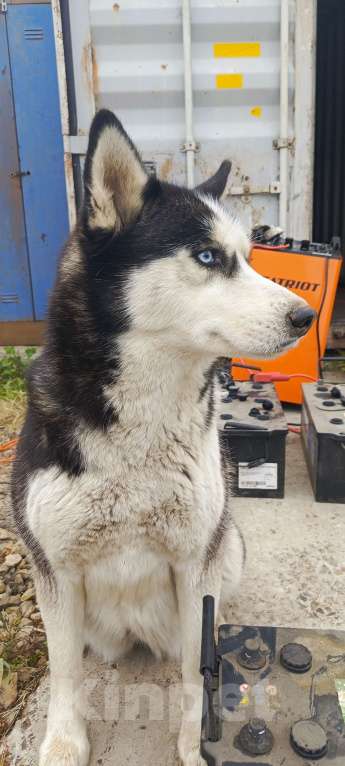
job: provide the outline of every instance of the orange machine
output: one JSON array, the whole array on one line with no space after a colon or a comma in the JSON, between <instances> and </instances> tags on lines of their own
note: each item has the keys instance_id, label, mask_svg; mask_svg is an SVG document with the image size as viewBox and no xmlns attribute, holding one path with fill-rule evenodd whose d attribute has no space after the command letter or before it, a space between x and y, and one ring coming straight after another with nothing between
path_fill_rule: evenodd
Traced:
<instances>
[{"instance_id":1,"label":"orange machine","mask_svg":"<svg viewBox=\"0 0 345 766\"><path fill-rule=\"evenodd\" d=\"M286 287L304 298L318 312L318 318L308 333L295 349L291 350L281 357L270 361L245 359L246 364L256 364L265 372L279 372L285 375L296 376L287 381L276 383L277 389L282 402L301 403L301 383L305 382L304 376L309 376L313 379L319 379L320 361L325 352L327 339L342 262L339 239L334 238L330 245L312 243L308 241L298 242L288 240L276 247L254 244L251 255L251 266L261 274ZM248 372L236 368L236 379L248 379Z\"/></svg>"}]
</instances>

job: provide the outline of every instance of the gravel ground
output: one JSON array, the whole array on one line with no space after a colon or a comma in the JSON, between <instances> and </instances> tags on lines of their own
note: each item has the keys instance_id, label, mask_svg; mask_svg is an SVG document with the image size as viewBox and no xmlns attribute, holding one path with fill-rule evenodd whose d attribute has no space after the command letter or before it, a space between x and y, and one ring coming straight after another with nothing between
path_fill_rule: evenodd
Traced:
<instances>
[{"instance_id":1,"label":"gravel ground","mask_svg":"<svg viewBox=\"0 0 345 766\"><path fill-rule=\"evenodd\" d=\"M40 613L36 603L35 592L25 548L16 536L10 510L9 496L11 463L15 450L11 449L0 453L0 479L0 738L9 731L25 705L27 698L36 688L47 667L47 651L45 635ZM0 402L0 443L2 444L16 437L20 429L23 416L25 400L23 398L14 402ZM0 754L0 766L7 766L5 759Z\"/></svg>"},{"instance_id":2,"label":"gravel ground","mask_svg":"<svg viewBox=\"0 0 345 766\"><path fill-rule=\"evenodd\" d=\"M0 398L0 444L4 444L17 437L22 425L24 416L26 399L24 395L12 401L6 401ZM0 526L14 531L14 525L11 516L9 500L9 486L11 467L11 460L13 459L14 449L10 449L5 452L0 452Z\"/></svg>"}]
</instances>

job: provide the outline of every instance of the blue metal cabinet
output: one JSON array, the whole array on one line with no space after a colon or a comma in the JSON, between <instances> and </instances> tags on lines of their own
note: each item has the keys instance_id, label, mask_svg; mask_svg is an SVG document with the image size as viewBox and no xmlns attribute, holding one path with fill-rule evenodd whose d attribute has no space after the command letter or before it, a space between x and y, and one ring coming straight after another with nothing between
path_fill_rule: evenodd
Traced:
<instances>
[{"instance_id":1,"label":"blue metal cabinet","mask_svg":"<svg viewBox=\"0 0 345 766\"><path fill-rule=\"evenodd\" d=\"M33 318L33 309L29 265L25 231L24 216L16 133L12 95L10 66L5 15L0 13L0 197L0 320L29 320Z\"/></svg>"},{"instance_id":2,"label":"blue metal cabinet","mask_svg":"<svg viewBox=\"0 0 345 766\"><path fill-rule=\"evenodd\" d=\"M53 283L59 251L68 233L68 220L63 155L53 25L50 5L8 5L8 34L21 171L31 175L22 175L23 195L35 318L42 319L45 313L49 291Z\"/></svg>"},{"instance_id":3,"label":"blue metal cabinet","mask_svg":"<svg viewBox=\"0 0 345 766\"><path fill-rule=\"evenodd\" d=\"M6 290L19 295L19 303L0 303L6 310L0 315L1 319L44 319L50 290L54 281L58 254L68 233L68 217L63 157L63 142L61 130L55 50L52 16L50 4L7 5L7 12L0 15L4 38L3 47L6 56L6 33L12 85L15 120L15 125L12 116L7 119L12 125L12 130L16 131L19 157L19 176L4 181L6 199L1 214L8 230L4 247L4 255L0 256L0 281L2 271L7 274ZM10 220L19 213L12 200L15 188L19 198L22 193L24 209L24 220L15 232ZM13 158L7 157L9 150L9 141L6 136L2 149L7 159L8 173L18 169ZM6 120L3 114L3 106L0 113L0 129L3 134L3 124ZM22 234L19 248L18 239L20 230ZM7 131L10 136L11 125L7 125ZM26 243L24 236L25 223Z\"/></svg>"}]
</instances>

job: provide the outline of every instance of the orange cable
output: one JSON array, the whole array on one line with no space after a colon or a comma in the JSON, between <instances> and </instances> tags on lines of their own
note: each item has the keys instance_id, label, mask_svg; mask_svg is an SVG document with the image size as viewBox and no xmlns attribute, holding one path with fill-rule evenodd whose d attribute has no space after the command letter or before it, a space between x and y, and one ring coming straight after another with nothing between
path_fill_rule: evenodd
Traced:
<instances>
[{"instance_id":1,"label":"orange cable","mask_svg":"<svg viewBox=\"0 0 345 766\"><path fill-rule=\"evenodd\" d=\"M302 433L301 432L301 430L299 426L294 426L288 425L288 430L293 433L298 434Z\"/></svg>"},{"instance_id":2,"label":"orange cable","mask_svg":"<svg viewBox=\"0 0 345 766\"><path fill-rule=\"evenodd\" d=\"M16 438L11 440L10 440L2 444L0 444L0 452L3 452L8 450L16 446L17 442L18 442L18 438Z\"/></svg>"}]
</instances>

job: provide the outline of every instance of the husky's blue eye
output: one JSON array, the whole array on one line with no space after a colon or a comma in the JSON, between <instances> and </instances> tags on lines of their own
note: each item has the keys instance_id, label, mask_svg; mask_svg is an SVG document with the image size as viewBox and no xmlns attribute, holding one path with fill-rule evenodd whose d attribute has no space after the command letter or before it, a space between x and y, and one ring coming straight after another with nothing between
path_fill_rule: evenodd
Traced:
<instances>
[{"instance_id":1,"label":"husky's blue eye","mask_svg":"<svg viewBox=\"0 0 345 766\"><path fill-rule=\"evenodd\" d=\"M213 265L215 261L215 257L211 250L206 250L199 253L198 253L197 257L200 262L205 265Z\"/></svg>"}]
</instances>

